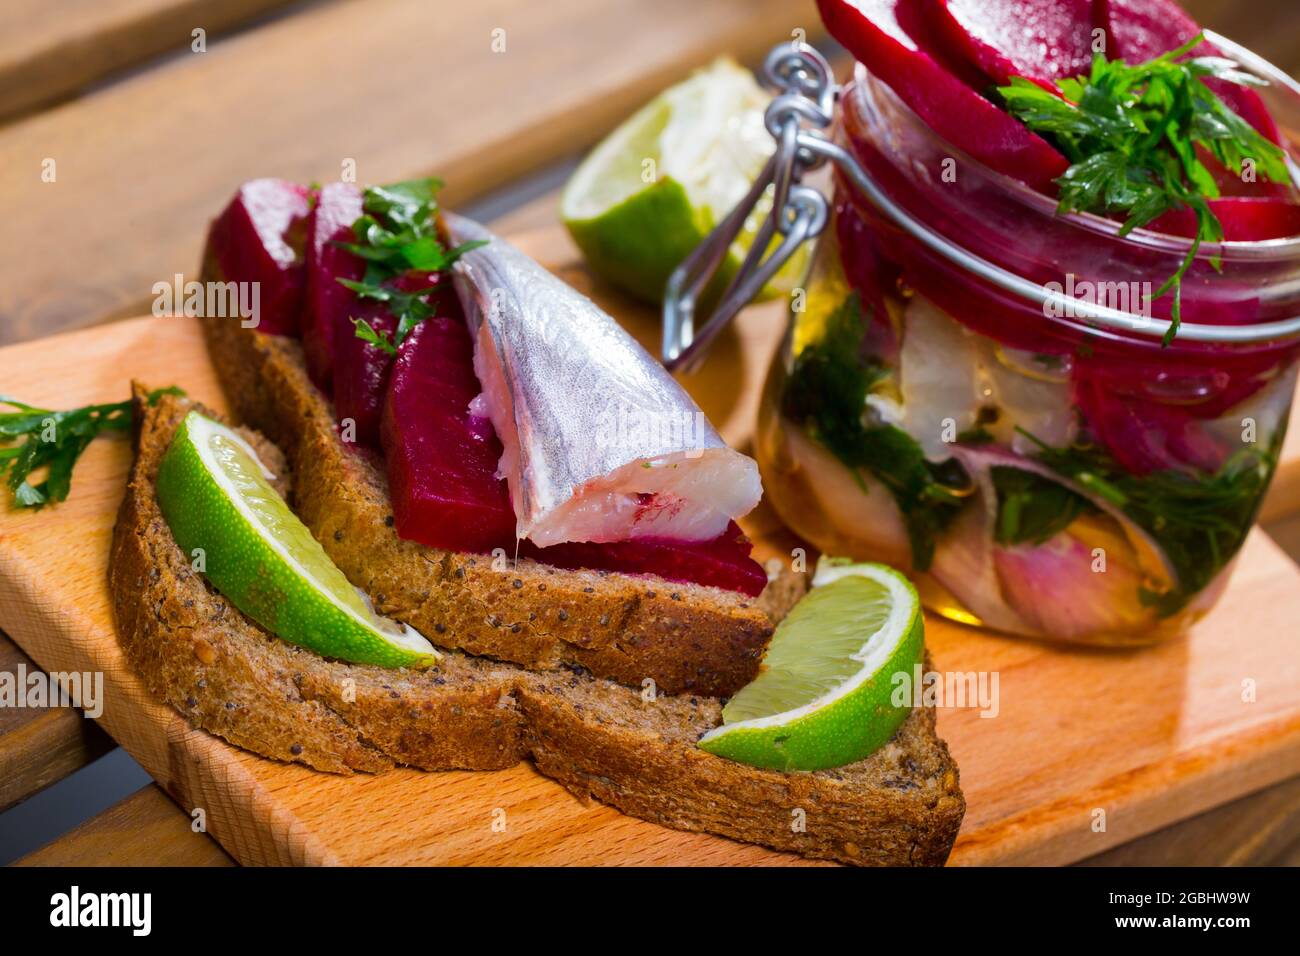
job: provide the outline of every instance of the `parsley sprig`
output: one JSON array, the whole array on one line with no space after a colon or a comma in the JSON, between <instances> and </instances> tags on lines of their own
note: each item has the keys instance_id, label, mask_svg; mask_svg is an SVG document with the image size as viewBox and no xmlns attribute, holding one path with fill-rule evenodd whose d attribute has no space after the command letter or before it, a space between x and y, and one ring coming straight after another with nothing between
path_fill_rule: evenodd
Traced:
<instances>
[{"instance_id":1,"label":"parsley sprig","mask_svg":"<svg viewBox=\"0 0 1300 956\"><path fill-rule=\"evenodd\" d=\"M465 253L486 243L482 241L464 243L452 249L445 249L436 233L437 193L443 182L431 177L365 189L363 196L363 213L352 225L355 242L337 241L336 245L366 261L366 271L361 281L342 278L337 280L362 298L384 302L398 322L393 337L377 331L365 320L353 319L357 336L392 353L415 325L433 315L433 307L426 298L436 285L407 291L393 288L390 282L407 271L438 272L446 270Z\"/></svg>"},{"instance_id":2,"label":"parsley sprig","mask_svg":"<svg viewBox=\"0 0 1300 956\"><path fill-rule=\"evenodd\" d=\"M398 348L386 330L376 329L363 318L352 318L356 337L367 343L395 356Z\"/></svg>"},{"instance_id":3,"label":"parsley sprig","mask_svg":"<svg viewBox=\"0 0 1300 956\"><path fill-rule=\"evenodd\" d=\"M1207 201L1221 195L1214 176L1199 157L1198 146L1229 170L1241 169L1245 160L1253 161L1258 175L1276 183L1291 181L1284 152L1224 103L1204 81L1211 78L1242 85L1267 85L1265 81L1246 73L1233 60L1209 56L1181 60L1204 41L1200 34L1182 46L1137 66L1096 55L1089 77L1063 80L1056 84L1064 98L1019 76L999 90L1010 111L1031 129L1050 135L1072 164L1057 181L1060 187L1058 211L1127 212L1120 234L1124 236L1173 210L1190 209L1197 219L1197 233L1178 269L1153 293L1156 299L1172 292L1171 325L1164 342L1171 342L1181 321L1181 282L1203 243L1223 241L1223 226ZM1218 270L1221 262L1215 256L1210 263Z\"/></svg>"},{"instance_id":4,"label":"parsley sprig","mask_svg":"<svg viewBox=\"0 0 1300 956\"><path fill-rule=\"evenodd\" d=\"M40 408L0 395L0 406L7 406L14 411L0 412L0 476L10 490L16 507L39 508L46 504L65 500L70 492L72 472L76 462L92 441L101 434L127 431L131 423L131 402L91 405L65 411ZM179 388L171 387L150 392L149 399L151 405L164 394L184 394ZM45 468L45 479L33 484L33 474Z\"/></svg>"}]
</instances>

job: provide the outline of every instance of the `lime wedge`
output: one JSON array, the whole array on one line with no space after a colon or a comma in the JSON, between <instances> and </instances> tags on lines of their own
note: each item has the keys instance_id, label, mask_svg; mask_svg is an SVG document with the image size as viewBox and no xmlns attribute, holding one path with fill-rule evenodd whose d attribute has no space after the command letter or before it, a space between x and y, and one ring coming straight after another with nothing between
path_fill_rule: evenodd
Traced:
<instances>
[{"instance_id":1,"label":"lime wedge","mask_svg":"<svg viewBox=\"0 0 1300 956\"><path fill-rule=\"evenodd\" d=\"M774 769L810 771L841 766L860 760L886 743L910 713L910 707L893 704L894 674L905 673L910 680L924 653L924 626L916 591L903 575L882 565L823 558L818 566L812 588L777 627L758 677L735 695L723 710L724 725L702 736L698 746L709 752L754 766Z\"/></svg>"},{"instance_id":2,"label":"lime wedge","mask_svg":"<svg viewBox=\"0 0 1300 956\"><path fill-rule=\"evenodd\" d=\"M241 611L276 636L330 658L389 667L425 667L439 659L432 645L416 630L377 615L366 597L351 584L267 480L272 478L247 442L230 429L192 410L177 430L159 468L156 493L163 515L178 545L216 588Z\"/></svg>"},{"instance_id":3,"label":"lime wedge","mask_svg":"<svg viewBox=\"0 0 1300 956\"><path fill-rule=\"evenodd\" d=\"M569 179L561 200L561 217L594 273L640 298L659 303L671 272L744 196L775 148L762 115L771 99L748 70L724 57L667 90L628 119L593 150ZM747 222L709 290L716 295L735 273L771 207L771 189ZM804 278L810 249L805 244L764 289L764 298L787 294Z\"/></svg>"}]
</instances>

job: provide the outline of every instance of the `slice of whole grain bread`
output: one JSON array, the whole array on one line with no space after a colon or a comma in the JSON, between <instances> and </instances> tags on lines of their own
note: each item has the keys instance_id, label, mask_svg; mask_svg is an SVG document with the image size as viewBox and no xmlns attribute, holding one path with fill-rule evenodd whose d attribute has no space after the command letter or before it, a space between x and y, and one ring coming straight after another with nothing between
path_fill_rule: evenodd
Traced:
<instances>
[{"instance_id":1,"label":"slice of whole grain bread","mask_svg":"<svg viewBox=\"0 0 1300 956\"><path fill-rule=\"evenodd\" d=\"M442 551L401 539L395 532L385 473L379 456L340 441L330 401L310 382L297 341L242 328L237 321L210 317L203 322L213 363L239 419L282 447L296 475L294 509L353 584L370 593L381 612L408 622L437 645L539 669L575 665L636 688L651 680L661 692L730 696L754 678L773 627L759 600L726 590L628 574L556 568L536 562Z\"/></svg>"},{"instance_id":2,"label":"slice of whole grain bread","mask_svg":"<svg viewBox=\"0 0 1300 956\"><path fill-rule=\"evenodd\" d=\"M682 830L705 831L815 857L859 864L941 864L950 851L965 809L956 767L934 729L933 711L915 711L885 747L855 765L813 773L783 773L753 768L702 752L695 741L721 721L721 705L712 697L656 694L567 669L535 671L450 650L428 671L391 670L328 660L279 640L257 627L210 587L175 543L156 503L154 483L159 461L190 402L166 395L151 407L137 385L134 465L115 529L109 577L120 640L131 665L151 691L197 726L256 753L333 772L382 771L401 764L427 769L500 769L526 758L577 795L594 798L645 819ZM244 433L277 476L286 474L285 459L261 435ZM800 591L788 581L768 597L772 617L781 616ZM304 489L283 488L299 500ZM304 477L289 471L295 486Z\"/></svg>"}]
</instances>

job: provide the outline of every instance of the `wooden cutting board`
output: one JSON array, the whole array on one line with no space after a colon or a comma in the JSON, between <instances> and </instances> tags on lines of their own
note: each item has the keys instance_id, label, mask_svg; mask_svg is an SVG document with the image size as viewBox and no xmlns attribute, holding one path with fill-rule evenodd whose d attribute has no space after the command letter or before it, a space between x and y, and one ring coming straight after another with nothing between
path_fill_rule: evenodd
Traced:
<instances>
[{"instance_id":1,"label":"wooden cutting board","mask_svg":"<svg viewBox=\"0 0 1300 956\"><path fill-rule=\"evenodd\" d=\"M938 728L958 760L969 809L951 861L958 864L1063 863L1077 860L1300 772L1300 570L1258 530L1243 549L1232 584L1216 609L1190 635L1160 647L1126 652L1072 651L928 620L928 640L937 670L995 672L999 682L999 714L982 718L976 709L941 709ZM40 513L0 511L0 625L47 671L103 671L105 687L104 727L186 808L201 808L208 831L245 864L789 864L800 859L710 836L668 830L575 798L525 765L495 773L397 771L379 776L335 777L258 758L190 728L176 713L154 702L126 667L116 644L105 580L110 534L131 457L126 440L102 440L85 453L69 501ZM132 376L155 386L176 384L218 409L225 405L193 319L142 318L0 350L0 392L54 408L123 399ZM760 384L783 325L779 305L753 309L718 344L705 369L686 383L731 442L745 444ZM520 238L520 245L599 299L649 344L657 335L657 317L607 292L593 289L562 232L546 230ZM785 553L796 543L763 508L747 524L765 554ZM1279 476L1280 492L1292 496L1299 473L1291 466ZM507 826L493 828L503 808Z\"/></svg>"}]
</instances>

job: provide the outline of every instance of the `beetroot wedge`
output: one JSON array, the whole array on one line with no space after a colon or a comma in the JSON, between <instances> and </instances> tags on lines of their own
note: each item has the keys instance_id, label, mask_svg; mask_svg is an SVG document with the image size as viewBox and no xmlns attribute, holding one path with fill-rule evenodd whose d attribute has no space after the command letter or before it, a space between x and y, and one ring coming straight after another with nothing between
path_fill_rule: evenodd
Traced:
<instances>
[{"instance_id":1,"label":"beetroot wedge","mask_svg":"<svg viewBox=\"0 0 1300 956\"><path fill-rule=\"evenodd\" d=\"M304 354L309 373L317 386L328 392L332 387L334 364L334 341L336 330L348 323L349 313L354 307L355 294L337 280L342 279L359 280L364 275L365 265L361 259L334 244L341 241L352 241L352 225L362 213L362 192L355 184L329 183L320 189L307 228L306 267L306 298L303 313L302 335Z\"/></svg>"},{"instance_id":2,"label":"beetroot wedge","mask_svg":"<svg viewBox=\"0 0 1300 956\"><path fill-rule=\"evenodd\" d=\"M1003 86L1016 76L1031 80L1056 93L1055 80L1086 75L1090 69L1093 54L1091 46L1092 0L924 0L920 0L937 32L943 36L954 53L977 67L992 80Z\"/></svg>"},{"instance_id":3,"label":"beetroot wedge","mask_svg":"<svg viewBox=\"0 0 1300 956\"><path fill-rule=\"evenodd\" d=\"M1152 401L1149 396L1137 394L1105 373L1093 376L1076 376L1073 387L1074 402L1094 441L1109 452L1126 471L1138 475L1175 469L1193 469L1209 473L1215 472L1230 452L1212 432L1202 427L1189 408Z\"/></svg>"},{"instance_id":4,"label":"beetroot wedge","mask_svg":"<svg viewBox=\"0 0 1300 956\"><path fill-rule=\"evenodd\" d=\"M393 356L381 347L365 341L353 334L347 335L341 328L335 350L334 399L336 418L345 442L369 448L378 447L380 438L380 422ZM357 303L346 320L351 328L351 319L363 320L382 337L392 340L397 328L397 321L382 302Z\"/></svg>"},{"instance_id":5,"label":"beetroot wedge","mask_svg":"<svg viewBox=\"0 0 1300 956\"><path fill-rule=\"evenodd\" d=\"M400 346L383 412L382 435L397 533L403 538L441 549L486 553L499 546L514 554L515 520L505 481L495 475L502 448L486 418L471 416L469 406L480 390L472 372L472 341L462 320L437 316L418 325Z\"/></svg>"},{"instance_id":6,"label":"beetroot wedge","mask_svg":"<svg viewBox=\"0 0 1300 956\"><path fill-rule=\"evenodd\" d=\"M380 425L393 359L392 353L359 337L353 319L363 320L382 337L393 342L398 323L386 304L378 301L356 299L335 329L333 386L336 418L344 435L360 446L377 448L380 444ZM413 292L439 284L439 274L409 272L392 281L390 285L403 291ZM443 296L438 300L442 304L451 296Z\"/></svg>"},{"instance_id":7,"label":"beetroot wedge","mask_svg":"<svg viewBox=\"0 0 1300 956\"><path fill-rule=\"evenodd\" d=\"M768 582L764 569L749 556L753 546L733 520L722 535L710 541L684 542L648 538L609 543L565 543L541 549L526 545L520 553L555 566L569 568L593 568L635 574L652 574L666 580L706 585L758 596Z\"/></svg>"},{"instance_id":8,"label":"beetroot wedge","mask_svg":"<svg viewBox=\"0 0 1300 956\"><path fill-rule=\"evenodd\" d=\"M1048 193L1053 190L1053 180L1064 173L1069 162L1047 142L974 91L930 54L901 26L897 14L898 0L817 0L821 16L832 35L884 82L939 135L994 169Z\"/></svg>"},{"instance_id":9,"label":"beetroot wedge","mask_svg":"<svg viewBox=\"0 0 1300 956\"><path fill-rule=\"evenodd\" d=\"M205 279L223 282L257 283L257 329L270 334L291 335L298 333L305 275L302 253L309 208L309 191L304 187L278 179L259 179L246 182L210 227L204 257Z\"/></svg>"},{"instance_id":10,"label":"beetroot wedge","mask_svg":"<svg viewBox=\"0 0 1300 956\"><path fill-rule=\"evenodd\" d=\"M1225 241L1259 241L1300 236L1300 205L1280 198L1272 197L1225 197L1209 200L1209 205L1223 226ZM1198 228L1195 215L1188 209L1167 213L1147 226L1150 230L1178 236L1195 237Z\"/></svg>"}]
</instances>

